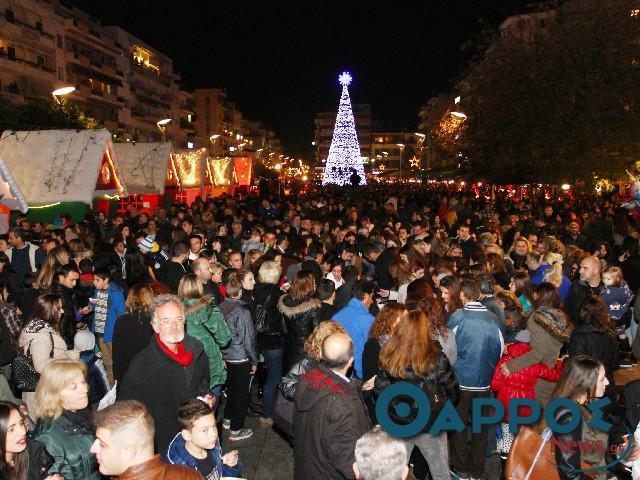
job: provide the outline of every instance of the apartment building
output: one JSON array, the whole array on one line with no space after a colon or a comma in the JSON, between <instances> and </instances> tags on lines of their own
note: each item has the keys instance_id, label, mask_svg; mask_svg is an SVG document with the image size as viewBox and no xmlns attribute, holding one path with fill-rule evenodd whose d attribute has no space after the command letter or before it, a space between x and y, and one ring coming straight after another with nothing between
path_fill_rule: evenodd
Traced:
<instances>
[{"instance_id":1,"label":"apartment building","mask_svg":"<svg viewBox=\"0 0 640 480\"><path fill-rule=\"evenodd\" d=\"M402 171L403 175L407 176L412 172L416 173L421 168L420 155L418 149L418 137L415 133L395 132L371 132L370 154L371 156L369 161L372 165L372 169L379 170L383 172Z\"/></svg>"}]
</instances>

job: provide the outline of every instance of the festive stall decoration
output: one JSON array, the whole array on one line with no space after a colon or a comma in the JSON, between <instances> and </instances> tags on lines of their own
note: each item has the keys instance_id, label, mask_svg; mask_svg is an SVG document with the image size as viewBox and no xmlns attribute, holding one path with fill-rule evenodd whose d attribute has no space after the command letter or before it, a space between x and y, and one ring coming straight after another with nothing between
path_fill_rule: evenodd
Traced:
<instances>
[{"instance_id":1,"label":"festive stall decoration","mask_svg":"<svg viewBox=\"0 0 640 480\"><path fill-rule=\"evenodd\" d=\"M165 176L170 156L171 142L157 143L139 143L117 143L113 145L115 156L115 164L122 175L124 195L137 194L162 194L165 186Z\"/></svg>"},{"instance_id":2,"label":"festive stall decoration","mask_svg":"<svg viewBox=\"0 0 640 480\"><path fill-rule=\"evenodd\" d=\"M207 174L211 183L215 186L227 186L231 185L233 177L232 168L231 170L232 164L231 158L226 157L222 158L213 158L211 157L207 159Z\"/></svg>"},{"instance_id":3,"label":"festive stall decoration","mask_svg":"<svg viewBox=\"0 0 640 480\"><path fill-rule=\"evenodd\" d=\"M190 150L171 154L170 164L166 176L168 186L176 186L182 189L191 188L198 188L203 185L207 160L207 150L204 148L194 150Z\"/></svg>"},{"instance_id":4,"label":"festive stall decoration","mask_svg":"<svg viewBox=\"0 0 640 480\"><path fill-rule=\"evenodd\" d=\"M113 154L109 149L111 134L106 129L96 130L53 130L31 131L4 131L0 140L0 155L27 203L45 204L49 205L61 202L79 202L90 204L94 195L103 160L109 164L109 175L117 175L117 171L113 164ZM114 191L123 192L117 188L120 183L118 178L108 179L117 184ZM11 181L2 176L11 186Z\"/></svg>"},{"instance_id":5,"label":"festive stall decoration","mask_svg":"<svg viewBox=\"0 0 640 480\"><path fill-rule=\"evenodd\" d=\"M322 185L333 184L343 185L352 183L352 179L359 177L359 185L366 184L363 164L348 88L352 78L348 72L343 72L339 77L339 82L342 86L342 91L332 139L327 160Z\"/></svg>"},{"instance_id":6,"label":"festive stall decoration","mask_svg":"<svg viewBox=\"0 0 640 480\"><path fill-rule=\"evenodd\" d=\"M234 157L234 174L237 184L241 186L248 186L251 184L252 166L252 162L250 157Z\"/></svg>"},{"instance_id":7,"label":"festive stall decoration","mask_svg":"<svg viewBox=\"0 0 640 480\"><path fill-rule=\"evenodd\" d=\"M104 152L96 184L95 191L95 195L114 196L118 196L124 194L122 184L120 180L120 174L113 160L113 154L109 144Z\"/></svg>"}]
</instances>

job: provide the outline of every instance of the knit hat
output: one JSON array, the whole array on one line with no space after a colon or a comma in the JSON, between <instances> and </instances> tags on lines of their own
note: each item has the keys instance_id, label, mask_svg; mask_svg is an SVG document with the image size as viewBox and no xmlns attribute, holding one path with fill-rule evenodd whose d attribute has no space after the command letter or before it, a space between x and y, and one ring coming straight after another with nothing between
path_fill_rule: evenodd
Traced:
<instances>
[{"instance_id":1,"label":"knit hat","mask_svg":"<svg viewBox=\"0 0 640 480\"><path fill-rule=\"evenodd\" d=\"M91 331L84 329L77 332L74 337L74 344L75 350L82 352L95 349L95 336Z\"/></svg>"},{"instance_id":2,"label":"knit hat","mask_svg":"<svg viewBox=\"0 0 640 480\"><path fill-rule=\"evenodd\" d=\"M138 248L144 253L155 253L159 251L159 246L154 240L151 236L147 236L139 243Z\"/></svg>"}]
</instances>

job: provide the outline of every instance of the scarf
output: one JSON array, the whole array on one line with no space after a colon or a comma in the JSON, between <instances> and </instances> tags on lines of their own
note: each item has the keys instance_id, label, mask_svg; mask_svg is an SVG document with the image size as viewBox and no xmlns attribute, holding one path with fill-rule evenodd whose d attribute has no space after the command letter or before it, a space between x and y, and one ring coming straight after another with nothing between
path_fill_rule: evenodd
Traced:
<instances>
[{"instance_id":1,"label":"scarf","mask_svg":"<svg viewBox=\"0 0 640 480\"><path fill-rule=\"evenodd\" d=\"M179 342L177 345L177 353L172 352L160 339L158 333L154 334L154 335L157 342L161 349L169 358L177 363L182 366L188 366L192 363L193 359L193 352L185 350L184 346L184 342Z\"/></svg>"}]
</instances>

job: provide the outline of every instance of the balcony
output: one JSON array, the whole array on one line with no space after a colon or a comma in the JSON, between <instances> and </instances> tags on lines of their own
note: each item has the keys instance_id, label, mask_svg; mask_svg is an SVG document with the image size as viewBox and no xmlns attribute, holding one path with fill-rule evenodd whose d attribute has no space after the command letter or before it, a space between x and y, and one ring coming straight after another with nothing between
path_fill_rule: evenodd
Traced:
<instances>
[{"instance_id":1,"label":"balcony","mask_svg":"<svg viewBox=\"0 0 640 480\"><path fill-rule=\"evenodd\" d=\"M15 56L9 57L8 53L2 48L0 48L0 61L12 62L13 64L23 65L28 68L38 70L50 74L55 74L55 69L50 68L45 65L25 59L21 58ZM25 71L25 73L30 73L30 71Z\"/></svg>"}]
</instances>

